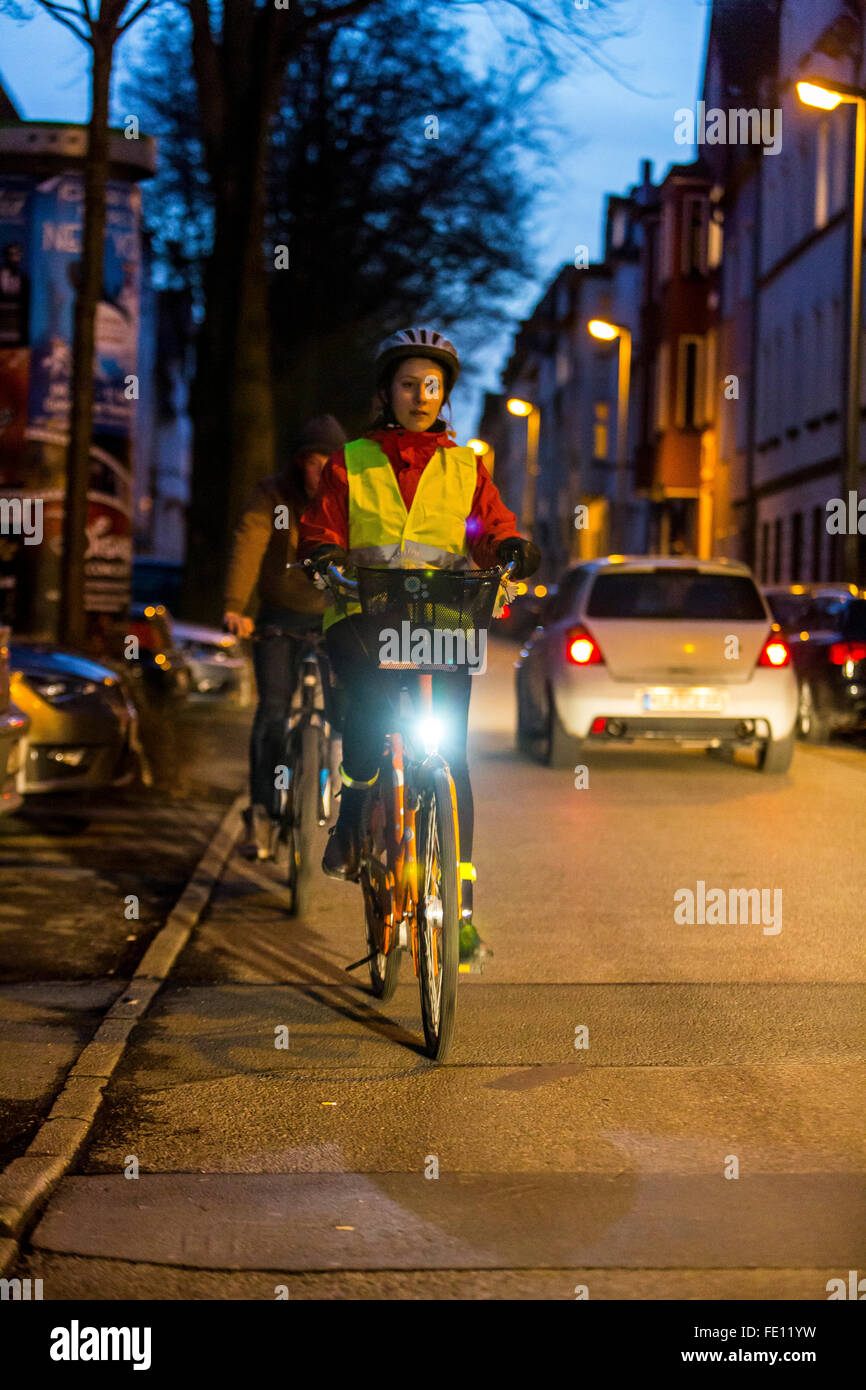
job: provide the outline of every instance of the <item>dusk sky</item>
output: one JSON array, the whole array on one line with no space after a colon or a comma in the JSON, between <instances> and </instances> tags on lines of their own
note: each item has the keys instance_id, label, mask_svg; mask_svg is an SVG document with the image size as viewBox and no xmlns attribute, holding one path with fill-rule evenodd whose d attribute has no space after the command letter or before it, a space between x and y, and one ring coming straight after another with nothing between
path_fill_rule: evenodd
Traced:
<instances>
[{"instance_id":1,"label":"dusk sky","mask_svg":"<svg viewBox=\"0 0 866 1390\"><path fill-rule=\"evenodd\" d=\"M605 192L622 192L638 180L640 159L651 158L657 180L670 162L688 160L690 149L674 142L674 111L695 104L701 79L709 4L701 0L623 0L620 24L631 32L605 46L606 61L616 77L583 58L568 77L548 89L547 112L564 131L544 172L549 192L539 203L533 234L538 251L539 276L514 303L515 321L528 313L544 286L564 262L573 262L575 245L587 245L593 258L599 254ZM0 78L26 119L84 121L88 116L87 50L61 25L40 11L26 24L0 16ZM482 390L498 388L498 373L509 352L513 329L508 329L476 365L478 369L455 395L455 421L461 438L474 429ZM481 10L470 25L481 47L495 39L495 32ZM120 64L144 31L139 25L119 46Z\"/></svg>"}]
</instances>

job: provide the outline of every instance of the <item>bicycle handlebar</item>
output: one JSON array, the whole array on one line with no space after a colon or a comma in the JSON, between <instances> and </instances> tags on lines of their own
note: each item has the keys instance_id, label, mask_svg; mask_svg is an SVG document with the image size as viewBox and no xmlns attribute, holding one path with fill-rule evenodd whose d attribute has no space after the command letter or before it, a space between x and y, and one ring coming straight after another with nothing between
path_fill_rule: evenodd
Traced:
<instances>
[{"instance_id":1,"label":"bicycle handlebar","mask_svg":"<svg viewBox=\"0 0 866 1390\"><path fill-rule=\"evenodd\" d=\"M357 594L359 587L358 581L347 578L333 561L328 567L323 577L333 586L350 594ZM290 569L300 569L309 574L313 572L309 560L301 562L290 562L285 568ZM516 565L516 561L512 560L500 570L500 577L502 581L508 581Z\"/></svg>"}]
</instances>

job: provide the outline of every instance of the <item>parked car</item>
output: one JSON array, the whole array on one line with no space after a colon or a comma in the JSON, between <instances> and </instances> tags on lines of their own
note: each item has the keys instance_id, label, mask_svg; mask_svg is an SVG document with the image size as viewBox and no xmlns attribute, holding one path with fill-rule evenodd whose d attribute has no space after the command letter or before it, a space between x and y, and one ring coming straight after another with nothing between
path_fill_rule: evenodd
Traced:
<instances>
[{"instance_id":1,"label":"parked car","mask_svg":"<svg viewBox=\"0 0 866 1390\"><path fill-rule=\"evenodd\" d=\"M239 639L228 633L209 627L185 623L172 619L171 628L175 645L180 651L189 670L192 690L199 694L242 695L249 686L249 663Z\"/></svg>"},{"instance_id":2,"label":"parked car","mask_svg":"<svg viewBox=\"0 0 866 1390\"><path fill-rule=\"evenodd\" d=\"M790 765L796 734L797 684L787 643L773 620L747 566L731 560L641 556L601 558L568 569L544 615L544 623L522 648L517 668L518 745L525 750L540 748L544 760L554 766L573 766L584 743L603 740L665 740L722 749L754 745L762 771L783 773Z\"/></svg>"},{"instance_id":3,"label":"parked car","mask_svg":"<svg viewBox=\"0 0 866 1390\"><path fill-rule=\"evenodd\" d=\"M787 637L799 686L798 727L800 735L809 742L824 743L835 732L858 730L866 727L866 601L852 585L811 585L794 587L793 593L775 592L768 599L779 610L786 606Z\"/></svg>"},{"instance_id":4,"label":"parked car","mask_svg":"<svg viewBox=\"0 0 866 1390\"><path fill-rule=\"evenodd\" d=\"M815 614L823 612L831 614L837 611L839 605L859 596L856 586L840 583L812 583L783 586L763 586L762 592L775 619L786 634L798 633L804 626L804 619L808 610Z\"/></svg>"},{"instance_id":5,"label":"parked car","mask_svg":"<svg viewBox=\"0 0 866 1390\"><path fill-rule=\"evenodd\" d=\"M10 688L9 656L9 628L0 626L0 815L12 813L21 805L21 796L17 788L17 777L22 751L22 741L29 728L29 718L12 702Z\"/></svg>"},{"instance_id":6,"label":"parked car","mask_svg":"<svg viewBox=\"0 0 866 1390\"><path fill-rule=\"evenodd\" d=\"M24 740L17 782L20 794L95 791L126 783L135 776L138 746L137 715L117 673L82 656L45 644L13 643L10 647L11 692L16 704L29 716L29 730Z\"/></svg>"},{"instance_id":7,"label":"parked car","mask_svg":"<svg viewBox=\"0 0 866 1390\"><path fill-rule=\"evenodd\" d=\"M170 615L163 604L134 604L130 610L129 635L137 639L137 656L130 659L131 673L142 681L146 691L159 697L186 698L192 686L191 674L183 655L172 634Z\"/></svg>"}]
</instances>

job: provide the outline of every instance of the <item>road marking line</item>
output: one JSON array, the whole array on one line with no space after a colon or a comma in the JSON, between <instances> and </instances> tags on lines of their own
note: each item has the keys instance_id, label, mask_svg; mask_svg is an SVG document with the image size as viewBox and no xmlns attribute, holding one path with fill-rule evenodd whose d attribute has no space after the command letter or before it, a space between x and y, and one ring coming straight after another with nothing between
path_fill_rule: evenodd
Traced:
<instances>
[{"instance_id":1,"label":"road marking line","mask_svg":"<svg viewBox=\"0 0 866 1390\"><path fill-rule=\"evenodd\" d=\"M18 1242L36 1212L40 1210L78 1155L101 1105L104 1091L123 1054L131 1031L147 1011L171 971L206 906L241 830L241 811L248 798L239 795L225 815L170 914L151 943L132 978L105 1015L93 1037L79 1055L53 1105L24 1154L13 1161L0 1173L0 1274L10 1267L18 1257ZM99 1084L82 1087L83 1078L89 1078Z\"/></svg>"}]
</instances>

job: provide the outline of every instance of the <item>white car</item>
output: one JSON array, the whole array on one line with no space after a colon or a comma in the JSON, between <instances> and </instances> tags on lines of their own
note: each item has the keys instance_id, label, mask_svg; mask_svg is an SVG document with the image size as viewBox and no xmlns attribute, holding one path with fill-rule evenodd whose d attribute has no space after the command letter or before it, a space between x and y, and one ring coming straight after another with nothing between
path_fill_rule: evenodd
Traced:
<instances>
[{"instance_id":1,"label":"white car","mask_svg":"<svg viewBox=\"0 0 866 1390\"><path fill-rule=\"evenodd\" d=\"M576 565L564 575L555 598L546 606L541 623L522 650L517 665L518 746L529 752L540 746L542 758L552 766L573 766L584 744L600 741L672 740L679 744L719 748L756 745L760 769L773 774L788 771L794 747L797 710L797 683L787 645L748 568L737 561L643 556L613 556Z\"/></svg>"}]
</instances>

